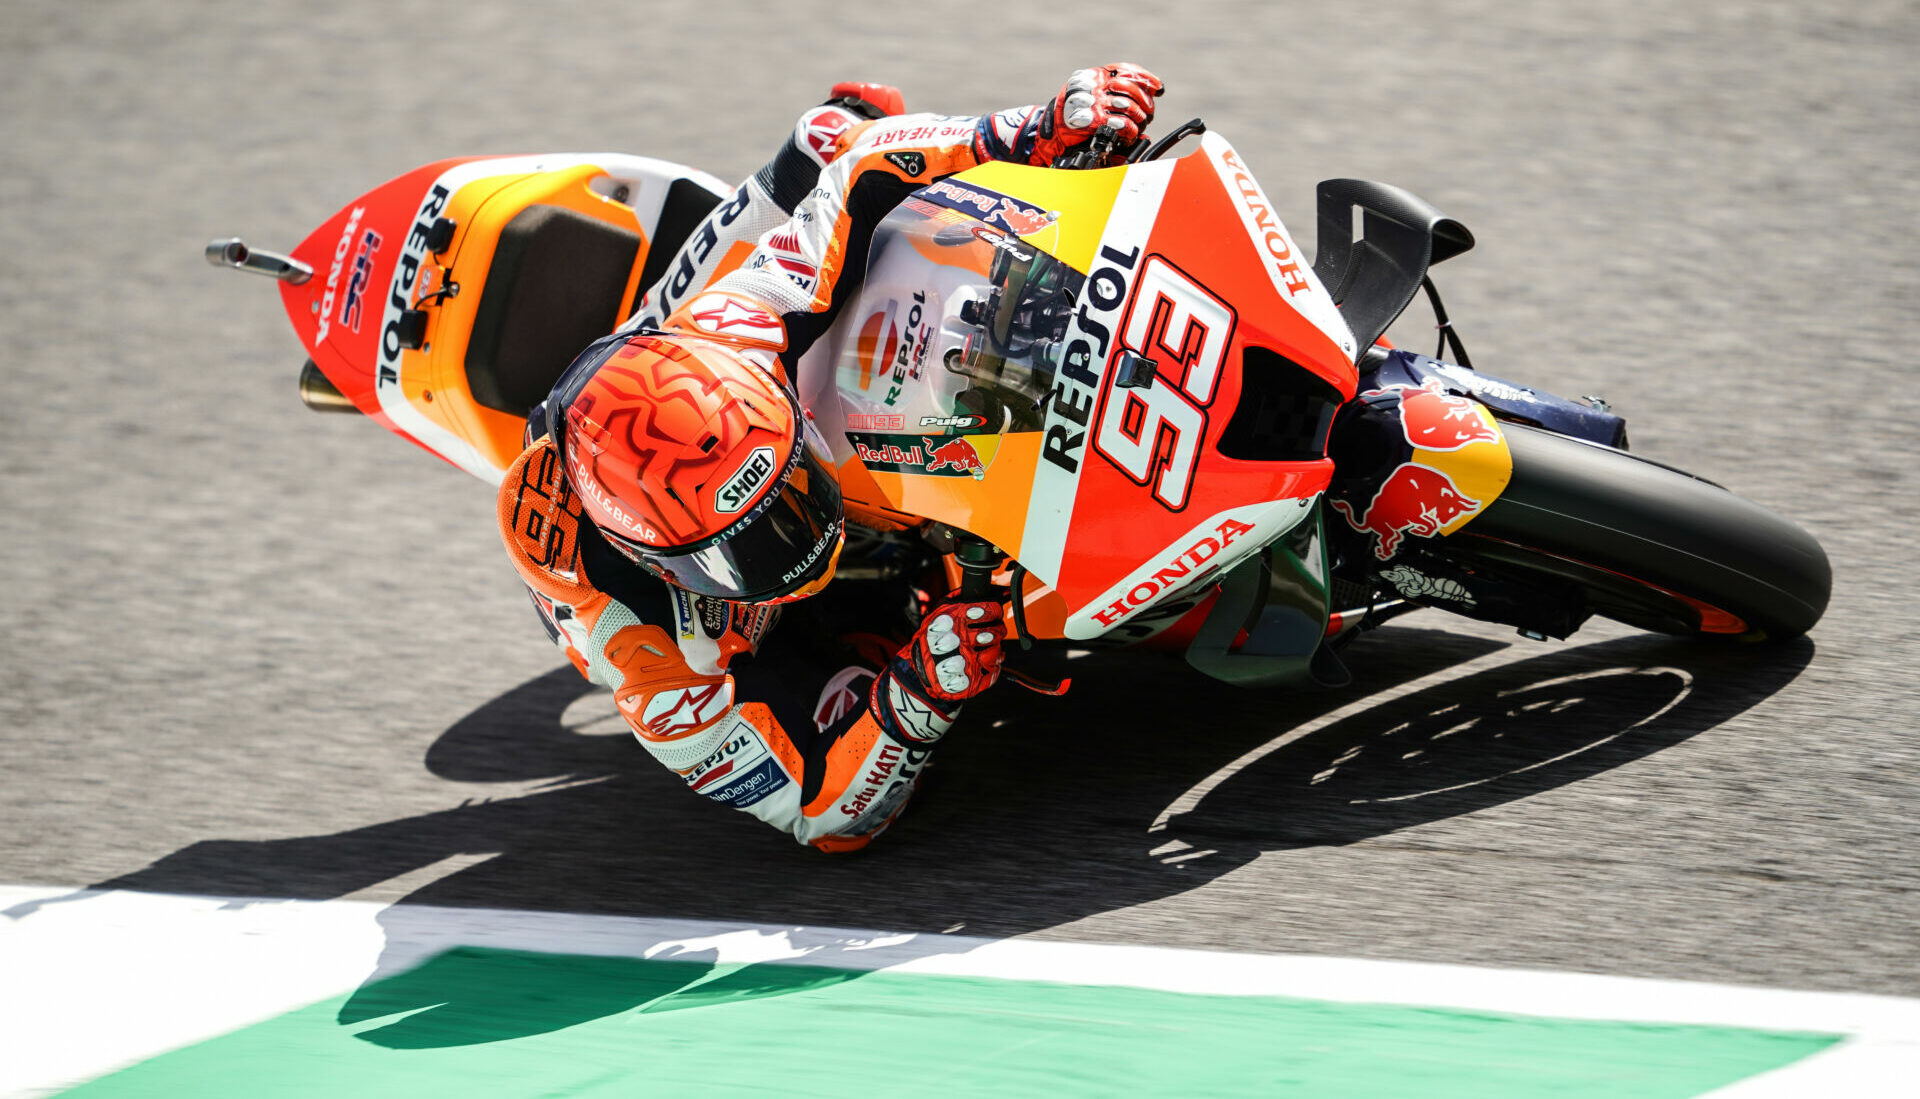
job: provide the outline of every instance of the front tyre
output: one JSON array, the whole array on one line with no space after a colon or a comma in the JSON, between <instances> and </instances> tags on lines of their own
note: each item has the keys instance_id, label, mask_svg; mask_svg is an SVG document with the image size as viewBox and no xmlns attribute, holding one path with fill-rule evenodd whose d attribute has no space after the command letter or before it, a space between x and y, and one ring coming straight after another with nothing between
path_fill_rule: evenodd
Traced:
<instances>
[{"instance_id":1,"label":"front tyre","mask_svg":"<svg viewBox=\"0 0 1920 1099\"><path fill-rule=\"evenodd\" d=\"M1504 492L1465 527L1436 546L1439 554L1471 570L1501 574L1545 574L1577 586L1592 613L1652 631L1778 641L1801 635L1819 620L1830 598L1831 570L1823 549L1813 537L1792 522L1708 482L1620 451L1516 424L1503 424L1513 459L1513 478Z\"/></svg>"}]
</instances>

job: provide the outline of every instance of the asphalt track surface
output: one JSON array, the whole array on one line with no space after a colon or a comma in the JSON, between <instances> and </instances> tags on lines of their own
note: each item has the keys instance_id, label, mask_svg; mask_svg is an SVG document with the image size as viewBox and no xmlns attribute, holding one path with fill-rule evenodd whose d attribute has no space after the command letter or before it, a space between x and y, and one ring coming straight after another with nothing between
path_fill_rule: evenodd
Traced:
<instances>
[{"instance_id":1,"label":"asphalt track surface","mask_svg":"<svg viewBox=\"0 0 1920 1099\"><path fill-rule=\"evenodd\" d=\"M196 893L356 899L1043 937L1517 966L1920 995L1920 694L1913 685L1920 400L1908 375L1920 274L1920 15L1910 2L1503 4L1281 4L921 5L801 18L796 4L139 4L15 0L0 23L0 548L0 881ZM1425 611L1356 644L1354 687L1319 695L1238 694L1162 661L1086 665L1064 701L1004 691L968 714L898 832L865 856L832 860L690 795L626 739L604 694L590 694L545 641L496 542L485 488L357 418L306 413L293 392L300 355L270 283L206 268L199 247L216 235L284 248L372 184L443 155L613 148L681 160L735 179L759 165L796 112L841 78L893 81L916 107L969 113L1044 97L1077 65L1125 56L1167 78L1161 126L1199 115L1233 141L1305 241L1316 179L1353 175L1404 184L1472 227L1481 247L1438 273L1479 367L1566 394L1602 393L1630 419L1636 450L1709 476L1796 519L1826 544L1837 580L1831 610L1806 641L1764 651L1699 647L1602 627L1547 645ZM1346 715L1257 758L1155 834L1155 818L1224 765L1335 710ZM1395 333L1426 348L1418 308Z\"/></svg>"}]
</instances>

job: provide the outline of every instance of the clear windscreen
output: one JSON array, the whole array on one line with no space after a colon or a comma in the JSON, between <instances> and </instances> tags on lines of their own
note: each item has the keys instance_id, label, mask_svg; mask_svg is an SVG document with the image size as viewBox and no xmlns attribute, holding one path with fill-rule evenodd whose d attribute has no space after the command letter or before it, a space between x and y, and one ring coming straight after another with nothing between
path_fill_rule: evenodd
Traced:
<instances>
[{"instance_id":1,"label":"clear windscreen","mask_svg":"<svg viewBox=\"0 0 1920 1099\"><path fill-rule=\"evenodd\" d=\"M856 413L898 418L909 431L943 419L979 419L970 430L1003 432L1039 429L1044 419L1044 401L1052 386L1074 302L1086 276L1018 237L959 212L911 197L893 210L875 230L862 302L867 315L855 319L855 337L845 343L837 367L838 385Z\"/></svg>"}]
</instances>

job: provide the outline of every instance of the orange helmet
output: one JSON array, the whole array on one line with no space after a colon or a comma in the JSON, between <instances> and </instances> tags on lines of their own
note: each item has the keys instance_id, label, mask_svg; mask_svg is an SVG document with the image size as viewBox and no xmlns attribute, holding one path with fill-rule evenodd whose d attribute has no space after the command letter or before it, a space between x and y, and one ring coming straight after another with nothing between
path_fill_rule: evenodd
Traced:
<instances>
[{"instance_id":1,"label":"orange helmet","mask_svg":"<svg viewBox=\"0 0 1920 1099\"><path fill-rule=\"evenodd\" d=\"M689 592L740 602L775 602L811 595L831 578L844 536L842 503L829 452L791 391L745 353L730 345L696 337L652 333L610 335L587 348L562 375L547 403L547 429L560 448L565 474L586 512L611 546L661 578Z\"/></svg>"}]
</instances>

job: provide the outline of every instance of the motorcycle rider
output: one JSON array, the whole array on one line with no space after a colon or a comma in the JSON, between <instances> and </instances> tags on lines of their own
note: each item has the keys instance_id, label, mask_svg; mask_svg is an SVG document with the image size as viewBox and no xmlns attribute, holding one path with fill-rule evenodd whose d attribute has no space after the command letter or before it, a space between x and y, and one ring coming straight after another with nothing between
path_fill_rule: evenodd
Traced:
<instances>
[{"instance_id":1,"label":"motorcycle rider","mask_svg":"<svg viewBox=\"0 0 1920 1099\"><path fill-rule=\"evenodd\" d=\"M802 115L784 147L698 226L627 324L580 355L529 419L530 445L507 471L497 504L503 539L554 640L586 678L609 688L641 744L699 793L750 814L825 852L860 849L893 822L964 702L985 692L999 677L1005 628L997 602L955 602L930 610L906 646L830 675L811 709L794 711L807 689L771 690L750 700L737 687L733 659L757 651L783 604L815 594L832 579L844 540L844 514L832 459L794 389L798 358L829 326L860 280L873 228L896 204L921 187L990 159L1047 165L1107 130L1119 155L1140 140L1163 84L1136 65L1116 64L1077 71L1051 101L978 118L904 114L898 90L873 84L837 84L827 103Z\"/></svg>"}]
</instances>

